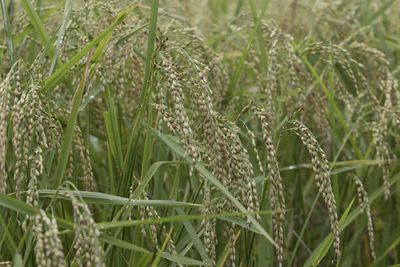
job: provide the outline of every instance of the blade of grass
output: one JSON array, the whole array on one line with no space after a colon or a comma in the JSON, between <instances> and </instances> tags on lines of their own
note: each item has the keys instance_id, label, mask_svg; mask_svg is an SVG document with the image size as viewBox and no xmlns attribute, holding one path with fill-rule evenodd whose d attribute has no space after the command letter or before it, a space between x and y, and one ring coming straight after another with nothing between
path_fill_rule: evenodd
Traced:
<instances>
[{"instance_id":1,"label":"blade of grass","mask_svg":"<svg viewBox=\"0 0 400 267\"><path fill-rule=\"evenodd\" d=\"M141 177L144 177L147 172L149 168L151 159L152 151L152 136L153 135L148 132L146 132L146 136L145 138L143 156L141 172ZM147 113L147 124L152 126L153 114L151 102L151 97L149 97L148 99L147 108L148 106Z\"/></svg>"},{"instance_id":2,"label":"blade of grass","mask_svg":"<svg viewBox=\"0 0 400 267\"><path fill-rule=\"evenodd\" d=\"M162 254L165 250L170 239L173 231L173 227L172 226L168 234L163 243L162 247L159 252L158 252L156 257L151 266L152 267L157 267L159 264Z\"/></svg>"},{"instance_id":3,"label":"blade of grass","mask_svg":"<svg viewBox=\"0 0 400 267\"><path fill-rule=\"evenodd\" d=\"M118 145L117 145L115 133L114 131L109 112L103 112L106 129L106 131L108 139L108 143L110 146L111 153L116 162L120 162L119 160L121 153L120 155L121 150L117 150Z\"/></svg>"},{"instance_id":4,"label":"blade of grass","mask_svg":"<svg viewBox=\"0 0 400 267\"><path fill-rule=\"evenodd\" d=\"M146 249L125 241L107 235L101 234L99 237L100 240L114 246L138 252L151 255L153 253L152 252ZM172 255L166 252L161 253L161 257L172 262L183 264L194 265L207 265L206 263L187 257L179 255Z\"/></svg>"},{"instance_id":5,"label":"blade of grass","mask_svg":"<svg viewBox=\"0 0 400 267\"><path fill-rule=\"evenodd\" d=\"M261 61L260 62L261 64L264 69L265 73L267 73L268 67L267 63L268 61L266 51L264 44L264 40L262 34L262 32L258 29L256 35L257 33L257 40L260 52L260 57ZM251 10L253 17L254 23L257 23L257 9L254 0L249 0L249 2ZM269 0L268 0L264 2L265 7L266 6L268 6L269 2Z\"/></svg>"},{"instance_id":6,"label":"blade of grass","mask_svg":"<svg viewBox=\"0 0 400 267\"><path fill-rule=\"evenodd\" d=\"M27 215L31 216L35 216L37 211L37 208L35 208L19 200L9 196L2 194L0 194L0 206L2 206L11 210ZM57 217L55 217L56 220L61 227L68 229L73 229L73 223Z\"/></svg>"},{"instance_id":7,"label":"blade of grass","mask_svg":"<svg viewBox=\"0 0 400 267\"><path fill-rule=\"evenodd\" d=\"M81 197L85 202L89 203L107 205L118 205L139 206L143 206L166 207L202 207L202 205L193 203L182 202L169 200L152 200L130 199L126 198L103 193L86 191L68 191L70 194ZM38 190L40 198L52 198L56 196L64 199L67 198L61 194L67 191L64 190Z\"/></svg>"},{"instance_id":8,"label":"blade of grass","mask_svg":"<svg viewBox=\"0 0 400 267\"><path fill-rule=\"evenodd\" d=\"M200 255L203 261L209 264L213 264L205 248L203 243L200 239L195 229L192 225L188 220L182 220L182 222L185 228L192 240L194 246ZM181 209L177 207L176 211L181 217L185 216L185 212Z\"/></svg>"},{"instance_id":9,"label":"blade of grass","mask_svg":"<svg viewBox=\"0 0 400 267\"><path fill-rule=\"evenodd\" d=\"M142 89L139 101L139 109L142 105L146 94L146 89L148 88L151 71L151 66L155 41L156 33L157 20L159 1L157 0L152 0L151 8L150 13L150 18L149 31L147 47L147 54L146 58L144 75Z\"/></svg>"},{"instance_id":10,"label":"blade of grass","mask_svg":"<svg viewBox=\"0 0 400 267\"><path fill-rule=\"evenodd\" d=\"M16 251L17 247L11 234L10 233L9 228L4 220L3 216L1 214L0 216L0 224L4 232L4 238L7 246L9 250L10 254L12 254Z\"/></svg>"},{"instance_id":11,"label":"blade of grass","mask_svg":"<svg viewBox=\"0 0 400 267\"><path fill-rule=\"evenodd\" d=\"M380 262L385 259L385 258L390 252L398 247L400 243L400 234L398 234L398 236L392 244L387 248L383 254L379 256L377 260L372 264L370 265L373 266L379 266Z\"/></svg>"},{"instance_id":12,"label":"blade of grass","mask_svg":"<svg viewBox=\"0 0 400 267\"><path fill-rule=\"evenodd\" d=\"M301 237L302 238L304 234L309 221L319 198L320 194L319 191L313 202L309 212L305 221L302 228L294 248L292 252L292 256L290 258L288 262L288 266L292 266L293 261L295 258L297 254L296 253L301 241Z\"/></svg>"},{"instance_id":13,"label":"blade of grass","mask_svg":"<svg viewBox=\"0 0 400 267\"><path fill-rule=\"evenodd\" d=\"M129 242L124 241L113 237L102 234L101 234L99 238L104 242L106 242L115 246L120 247L131 250L137 251L143 253L148 254L152 253L150 251L146 249L135 245Z\"/></svg>"},{"instance_id":14,"label":"blade of grass","mask_svg":"<svg viewBox=\"0 0 400 267\"><path fill-rule=\"evenodd\" d=\"M47 46L50 40L50 38L43 24L41 19L30 2L30 0L22 0L21 3L27 14L30 20L30 21L44 46ZM54 46L50 44L49 46L48 53L51 58L54 57L55 50ZM58 66L62 66L62 64L61 60L57 57L57 64Z\"/></svg>"},{"instance_id":15,"label":"blade of grass","mask_svg":"<svg viewBox=\"0 0 400 267\"><path fill-rule=\"evenodd\" d=\"M109 137L112 137L111 144L112 144L111 148L114 148L114 156L116 160L119 164L119 168L122 169L123 157L122 151L121 138L119 128L119 124L113 98L112 97L110 91L110 90L107 86L105 92L105 97L109 112L108 112L105 115L107 130L109 134Z\"/></svg>"},{"instance_id":16,"label":"blade of grass","mask_svg":"<svg viewBox=\"0 0 400 267\"><path fill-rule=\"evenodd\" d=\"M373 24L378 18L382 16L387 9L395 2L395 0L391 0L387 2L378 10L373 15L372 13L371 17L367 20L366 25L363 26L369 25Z\"/></svg>"},{"instance_id":17,"label":"blade of grass","mask_svg":"<svg viewBox=\"0 0 400 267\"><path fill-rule=\"evenodd\" d=\"M8 14L6 7L5 0L1 0L0 2L3 21L3 26L6 38L6 41L9 55L10 59L11 66L13 66L15 64L16 60L16 54L14 48L13 40L12 35L12 31L9 19Z\"/></svg>"},{"instance_id":18,"label":"blade of grass","mask_svg":"<svg viewBox=\"0 0 400 267\"><path fill-rule=\"evenodd\" d=\"M119 210L113 218L112 221L117 221L124 212L125 212L130 200L131 199L135 199L139 198L140 194L141 194L145 187L150 181L153 176L159 169L162 165L167 164L181 164L184 162L175 162L171 161L169 162L165 161L167 162L157 162L152 165L147 173L145 178L143 178L138 186L130 197L126 202L124 206Z\"/></svg>"},{"instance_id":19,"label":"blade of grass","mask_svg":"<svg viewBox=\"0 0 400 267\"><path fill-rule=\"evenodd\" d=\"M99 93L100 93L103 88L103 85L101 84L97 84L97 85L93 87L87 95L84 102L80 105L79 109L79 113L80 112L85 109L85 108L95 97Z\"/></svg>"},{"instance_id":20,"label":"blade of grass","mask_svg":"<svg viewBox=\"0 0 400 267\"><path fill-rule=\"evenodd\" d=\"M217 263L216 262L216 267L221 267L226 266L226 261L229 255L230 246L229 242L228 244L226 244L223 251L219 257ZM235 243L240 235L241 231L237 231L239 232L235 235Z\"/></svg>"},{"instance_id":21,"label":"blade of grass","mask_svg":"<svg viewBox=\"0 0 400 267\"><path fill-rule=\"evenodd\" d=\"M58 58L58 57L61 46L65 33L65 31L70 15L72 9L72 5L70 0L66 0L63 14L62 21L58 34L58 36L54 53L52 60L50 69L49 74L50 77L53 72Z\"/></svg>"},{"instance_id":22,"label":"blade of grass","mask_svg":"<svg viewBox=\"0 0 400 267\"><path fill-rule=\"evenodd\" d=\"M86 80L86 76L89 65L91 55L89 55L86 65L85 70L82 75L80 83L78 88L74 95L71 112L69 117L67 126L64 132L64 137L61 148L61 151L58 158L56 170L54 178L54 187L57 188L61 184L64 173L68 162L69 152L71 148L72 140L74 131L75 123L77 118L79 106L80 106L84 90Z\"/></svg>"},{"instance_id":23,"label":"blade of grass","mask_svg":"<svg viewBox=\"0 0 400 267\"><path fill-rule=\"evenodd\" d=\"M176 222L186 220L200 220L208 218L214 218L218 219L227 220L226 218L233 217L238 217L246 215L263 214L271 214L273 211L264 211L260 212L248 212L226 213L213 214L199 215L180 215L164 217L158 219L138 220L125 220L105 222L97 223L97 226L99 230L113 229L118 228L125 227L129 227L141 225L157 224L161 224L169 222ZM257 233L262 233L256 228L251 228L253 227L248 228L247 225L238 224L238 226L243 226L247 230L253 231Z\"/></svg>"},{"instance_id":24,"label":"blade of grass","mask_svg":"<svg viewBox=\"0 0 400 267\"><path fill-rule=\"evenodd\" d=\"M151 179L159 169L162 165L169 164L187 164L187 162L177 161L161 161L154 163L148 170L144 178L143 178L138 186L135 190L133 194L133 198L138 198L143 191L145 187L150 181Z\"/></svg>"},{"instance_id":25,"label":"blade of grass","mask_svg":"<svg viewBox=\"0 0 400 267\"><path fill-rule=\"evenodd\" d=\"M14 257L14 265L12 266L17 267L22 267L24 266L21 254L20 253L16 253Z\"/></svg>"},{"instance_id":26,"label":"blade of grass","mask_svg":"<svg viewBox=\"0 0 400 267\"><path fill-rule=\"evenodd\" d=\"M66 0L62 1L58 4L51 8L42 15L40 17L41 21L45 21L48 18L61 7L64 5L65 1ZM29 25L25 27L25 29L14 38L14 42L17 43L21 42L27 34L29 34L34 28L32 24L29 24Z\"/></svg>"},{"instance_id":27,"label":"blade of grass","mask_svg":"<svg viewBox=\"0 0 400 267\"><path fill-rule=\"evenodd\" d=\"M168 260L172 262L178 263L186 265L197 266L209 266L211 265L204 262L187 257L175 254L171 254L167 252L162 252L161 255L161 257Z\"/></svg>"},{"instance_id":28,"label":"blade of grass","mask_svg":"<svg viewBox=\"0 0 400 267\"><path fill-rule=\"evenodd\" d=\"M257 32L261 23L262 18L263 18L268 5L266 4L265 4L260 13L254 28L251 34L248 42L243 52L237 67L236 68L228 88L227 92L223 101L223 105L227 105L233 97L234 90L238 81L240 74L244 64L244 62L249 52L254 39Z\"/></svg>"},{"instance_id":29,"label":"blade of grass","mask_svg":"<svg viewBox=\"0 0 400 267\"><path fill-rule=\"evenodd\" d=\"M133 162L134 146L139 136L138 130L146 109L145 100L147 95L150 95L149 91L150 87L150 82L151 66L153 57L154 43L155 43L157 20L159 1L157 0L152 0L152 3L150 13L150 17L149 32L147 46L147 52L142 89L138 105L138 111L135 121L134 126L131 132L129 140L126 154L124 159L122 172L123 176L123 183L131 179L130 178L132 166ZM148 156L148 150L146 155Z\"/></svg>"}]
</instances>

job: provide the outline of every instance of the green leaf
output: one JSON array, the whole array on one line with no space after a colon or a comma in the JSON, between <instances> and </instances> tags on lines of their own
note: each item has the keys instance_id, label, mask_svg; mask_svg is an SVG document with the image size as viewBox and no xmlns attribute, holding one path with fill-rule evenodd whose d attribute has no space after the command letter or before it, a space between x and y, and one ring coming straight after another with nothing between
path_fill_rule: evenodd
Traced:
<instances>
[{"instance_id":1,"label":"green leaf","mask_svg":"<svg viewBox=\"0 0 400 267\"><path fill-rule=\"evenodd\" d=\"M139 112L137 114L131 134L129 140L126 154L124 159L122 172L123 174L123 182L129 179L131 174L130 170L132 166L133 162L134 146L139 135L139 131L140 124L145 113L146 108L144 104L147 95L150 95L149 90L150 77L154 46L156 35L158 9L159 1L157 0L152 0L152 3L150 13L150 17L149 32L147 46L147 53L145 65L144 75L142 89L139 101L138 108ZM146 161L145 164L149 164ZM148 156L148 153L145 155Z\"/></svg>"},{"instance_id":2,"label":"green leaf","mask_svg":"<svg viewBox=\"0 0 400 267\"><path fill-rule=\"evenodd\" d=\"M395 2L395 0L391 0L385 3L378 11L371 15L371 16L368 20L366 24L367 25L373 24L379 17L383 15L386 10Z\"/></svg>"},{"instance_id":3,"label":"green leaf","mask_svg":"<svg viewBox=\"0 0 400 267\"><path fill-rule=\"evenodd\" d=\"M50 69L49 74L49 76L53 73L58 57L62 42L64 37L67 24L69 20L70 14L72 9L72 5L70 0L66 0L63 14L62 21L58 34L57 43L56 41L56 46L52 60Z\"/></svg>"},{"instance_id":4,"label":"green leaf","mask_svg":"<svg viewBox=\"0 0 400 267\"><path fill-rule=\"evenodd\" d=\"M25 29L14 38L14 42L17 43L21 42L27 34L28 34L33 30L35 29L32 24L29 24L29 25L25 27ZM65 0L63 1L51 8L42 15L40 17L41 21L45 21L48 18L64 4Z\"/></svg>"},{"instance_id":5,"label":"green leaf","mask_svg":"<svg viewBox=\"0 0 400 267\"><path fill-rule=\"evenodd\" d=\"M400 234L398 234L398 236L390 246L385 250L383 254L379 256L376 260L371 266L379 266L379 263L383 260L384 260L387 255L388 254L393 250L394 250L399 247L400 241Z\"/></svg>"},{"instance_id":6,"label":"green leaf","mask_svg":"<svg viewBox=\"0 0 400 267\"><path fill-rule=\"evenodd\" d=\"M17 247L17 245L16 245L12 235L9 230L10 222L7 224L2 215L0 213L0 224L4 232L4 234L3 238L7 246L10 253L11 254L12 254L16 251Z\"/></svg>"},{"instance_id":7,"label":"green leaf","mask_svg":"<svg viewBox=\"0 0 400 267\"><path fill-rule=\"evenodd\" d=\"M152 0L151 8L150 13L150 19L149 32L147 46L147 54L146 58L144 75L142 89L139 101L139 107L140 109L143 103L144 99L144 98L147 93L147 88L149 87L149 83L151 71L151 66L156 35L157 18L158 12L159 1L157 0Z\"/></svg>"},{"instance_id":8,"label":"green leaf","mask_svg":"<svg viewBox=\"0 0 400 267\"><path fill-rule=\"evenodd\" d=\"M119 127L119 123L117 118L117 114L115 108L114 102L110 92L110 88L106 88L105 93L105 97L107 104L109 112L106 112L105 115L107 130L109 137L112 137L110 141L112 145L111 148L114 148L115 152L114 157L118 163L119 164L119 168L122 169L123 160L121 140L120 132Z\"/></svg>"},{"instance_id":9,"label":"green leaf","mask_svg":"<svg viewBox=\"0 0 400 267\"><path fill-rule=\"evenodd\" d=\"M192 225L188 220L183 220L182 222L185 228L192 240L194 247L196 248L200 255L203 261L209 264L213 264L207 253L202 241L200 239L195 229ZM185 216L185 212L181 209L177 207L176 212L181 216Z\"/></svg>"},{"instance_id":10,"label":"green leaf","mask_svg":"<svg viewBox=\"0 0 400 267\"><path fill-rule=\"evenodd\" d=\"M151 266L153 267L157 267L158 266L163 252L164 252L171 237L171 235L173 231L173 227L172 226L163 244L161 249L158 252L156 257Z\"/></svg>"},{"instance_id":11,"label":"green leaf","mask_svg":"<svg viewBox=\"0 0 400 267\"><path fill-rule=\"evenodd\" d=\"M146 255L142 255L140 259L139 260L134 263L138 265L136 266L150 266L150 263L153 257L153 255L145 254Z\"/></svg>"},{"instance_id":12,"label":"green leaf","mask_svg":"<svg viewBox=\"0 0 400 267\"><path fill-rule=\"evenodd\" d=\"M48 42L50 42L50 38L43 24L41 19L35 10L30 2L30 0L22 0L21 2L30 20L30 21L44 46L48 46L49 48L47 51L50 57L54 57L55 51L55 49L53 45ZM62 63L61 60L57 57L57 65L61 67Z\"/></svg>"},{"instance_id":13,"label":"green leaf","mask_svg":"<svg viewBox=\"0 0 400 267\"><path fill-rule=\"evenodd\" d=\"M265 43L265 41L262 35L262 33L260 29L258 29L256 35L257 33L257 40L260 52L260 62L264 70L266 74L268 70L268 60L266 51L264 43ZM254 0L250 0L249 2L253 17L254 23L257 23L257 9ZM264 2L265 7L266 6L268 6L269 2L269 0L268 0Z\"/></svg>"},{"instance_id":14,"label":"green leaf","mask_svg":"<svg viewBox=\"0 0 400 267\"><path fill-rule=\"evenodd\" d=\"M163 217L158 219L138 220L132 220L104 222L98 223L97 225L100 230L113 229L123 227L129 227L141 225L158 224L169 222L174 222L186 220L201 220L207 218L217 218L225 219L229 217L239 217L244 215L255 214L254 212L246 212L244 213L241 212L237 213L223 213L217 214L195 215L182 215ZM271 211L264 211L262 212L256 212L260 214L271 213ZM256 228L254 231L259 231ZM248 229L247 225L245 228ZM248 230L253 230L252 228Z\"/></svg>"},{"instance_id":15,"label":"green leaf","mask_svg":"<svg viewBox=\"0 0 400 267\"><path fill-rule=\"evenodd\" d=\"M103 193L86 191L68 191L68 193L72 195L81 197L85 202L89 203L107 205L124 205L126 204L130 206L143 206L166 207L202 207L202 205L198 204L183 202L174 201L168 200L152 200L130 199L126 198ZM63 194L66 190L38 190L40 198L46 197L47 198L51 198L55 196L59 196L61 198L66 198Z\"/></svg>"},{"instance_id":16,"label":"green leaf","mask_svg":"<svg viewBox=\"0 0 400 267\"><path fill-rule=\"evenodd\" d=\"M140 195L144 190L145 186L149 183L151 179L159 169L162 165L169 164L187 164L186 162L176 161L160 161L153 164L146 173L145 177L142 179L140 183L136 189L133 194L133 198L138 198Z\"/></svg>"},{"instance_id":17,"label":"green leaf","mask_svg":"<svg viewBox=\"0 0 400 267\"><path fill-rule=\"evenodd\" d=\"M79 108L79 112L80 112L86 108L86 107L95 97L103 88L103 86L102 84L98 84L92 88L89 92L87 96L83 102L80 106Z\"/></svg>"},{"instance_id":18,"label":"green leaf","mask_svg":"<svg viewBox=\"0 0 400 267\"><path fill-rule=\"evenodd\" d=\"M22 267L24 266L22 257L20 253L16 253L14 257L14 262L13 266L16 267Z\"/></svg>"},{"instance_id":19,"label":"green leaf","mask_svg":"<svg viewBox=\"0 0 400 267\"><path fill-rule=\"evenodd\" d=\"M2 206L11 210L27 215L32 216L36 215L37 209L19 200L3 194L0 194L0 206ZM59 225L60 226L67 229L73 229L73 223L57 217L55 217L56 220Z\"/></svg>"},{"instance_id":20,"label":"green leaf","mask_svg":"<svg viewBox=\"0 0 400 267\"><path fill-rule=\"evenodd\" d=\"M113 126L111 121L110 114L109 112L104 112L104 117L108 141L112 155L116 162L120 163L121 161L119 160L120 156L120 151L119 149L117 153L117 145L115 133L113 129Z\"/></svg>"},{"instance_id":21,"label":"green leaf","mask_svg":"<svg viewBox=\"0 0 400 267\"><path fill-rule=\"evenodd\" d=\"M223 252L221 254L218 258L218 260L216 264L216 267L221 267L226 266L226 262L228 258L230 250L230 245L231 244L227 243L224 248ZM241 231L238 231L238 232L235 237L235 243L240 235Z\"/></svg>"},{"instance_id":22,"label":"green leaf","mask_svg":"<svg viewBox=\"0 0 400 267\"><path fill-rule=\"evenodd\" d=\"M152 255L152 252L144 248L135 245L129 242L124 241L107 235L101 234L99 237L100 240L114 246L130 250L135 251L146 254ZM206 263L187 257L179 255L173 255L169 253L165 252L163 252L162 254L161 252L161 257L172 262L183 264L194 265L207 265Z\"/></svg>"},{"instance_id":23,"label":"green leaf","mask_svg":"<svg viewBox=\"0 0 400 267\"><path fill-rule=\"evenodd\" d=\"M1 0L0 2L3 21L3 26L6 38L6 40L8 51L10 57L11 65L12 66L15 64L16 60L16 56L15 52L14 47L12 36L12 31L9 19L8 14L6 7L5 0Z\"/></svg>"},{"instance_id":24,"label":"green leaf","mask_svg":"<svg viewBox=\"0 0 400 267\"><path fill-rule=\"evenodd\" d=\"M208 266L211 265L204 262L187 257L175 254L171 254L167 252L163 252L160 256L172 262L188 265L203 266Z\"/></svg>"},{"instance_id":25,"label":"green leaf","mask_svg":"<svg viewBox=\"0 0 400 267\"><path fill-rule=\"evenodd\" d=\"M100 240L109 244L119 247L135 251L147 254L148 254L152 253L150 251L146 249L135 245L129 242L124 241L107 235L101 234L99 237Z\"/></svg>"}]
</instances>

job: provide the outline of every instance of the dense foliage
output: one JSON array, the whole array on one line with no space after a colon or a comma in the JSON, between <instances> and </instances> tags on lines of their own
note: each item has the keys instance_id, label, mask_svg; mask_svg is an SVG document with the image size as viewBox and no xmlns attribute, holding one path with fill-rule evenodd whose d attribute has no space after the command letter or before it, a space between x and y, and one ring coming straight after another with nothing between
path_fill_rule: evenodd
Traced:
<instances>
[{"instance_id":1,"label":"dense foliage","mask_svg":"<svg viewBox=\"0 0 400 267\"><path fill-rule=\"evenodd\" d=\"M2 14L0 88L0 266L12 266L217 266L386 266L400 262L399 182L400 96L398 81L400 74L400 2L393 0L245 1L241 0L143 1L112 0L62 1L27 0L11 1L0 0Z\"/></svg>"}]
</instances>

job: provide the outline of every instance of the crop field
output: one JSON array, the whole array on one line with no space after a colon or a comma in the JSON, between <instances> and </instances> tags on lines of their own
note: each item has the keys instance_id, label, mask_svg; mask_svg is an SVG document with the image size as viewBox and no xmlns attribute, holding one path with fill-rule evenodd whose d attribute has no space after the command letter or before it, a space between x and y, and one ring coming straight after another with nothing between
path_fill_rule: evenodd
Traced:
<instances>
[{"instance_id":1,"label":"crop field","mask_svg":"<svg viewBox=\"0 0 400 267\"><path fill-rule=\"evenodd\" d=\"M400 0L34 0L0 0L1 13L0 54L0 266L112 266L232 266L236 267L293 266L400 266L400 87Z\"/></svg>"}]
</instances>

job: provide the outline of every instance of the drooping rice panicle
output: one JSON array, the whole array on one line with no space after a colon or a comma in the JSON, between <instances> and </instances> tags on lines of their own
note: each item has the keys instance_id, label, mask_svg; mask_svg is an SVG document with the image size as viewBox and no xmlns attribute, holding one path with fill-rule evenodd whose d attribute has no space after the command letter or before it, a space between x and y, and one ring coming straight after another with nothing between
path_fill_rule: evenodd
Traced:
<instances>
[{"instance_id":1,"label":"drooping rice panicle","mask_svg":"<svg viewBox=\"0 0 400 267\"><path fill-rule=\"evenodd\" d=\"M311 156L313 169L315 173L315 180L319 191L322 196L325 203L328 209L331 228L332 233L333 237L333 246L335 251L335 255L338 259L341 255L340 247L339 226L338 216L336 208L336 201L332 189L329 170L329 164L323 151L314 136L304 124L298 121L292 121L294 133L299 136L304 145L306 146Z\"/></svg>"}]
</instances>

